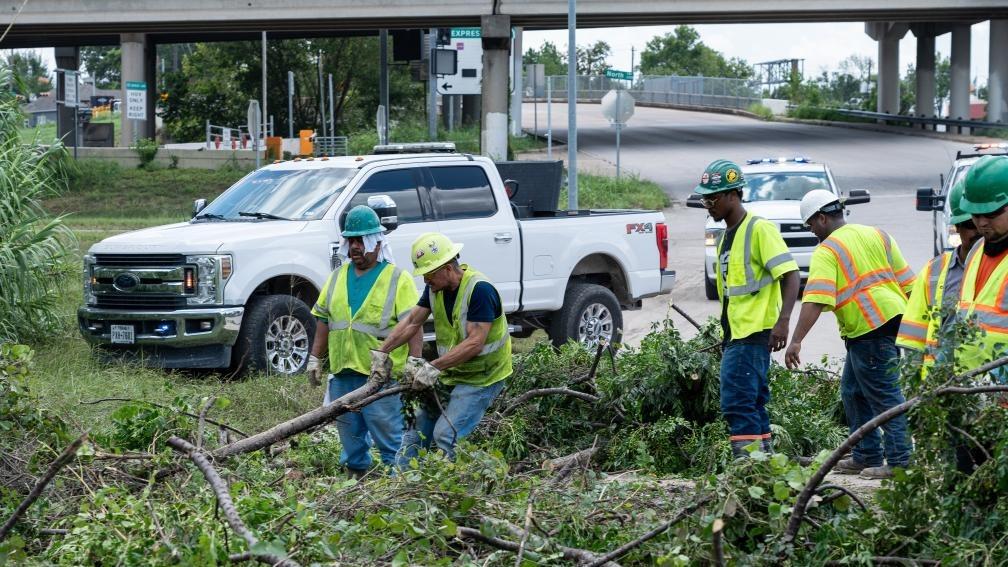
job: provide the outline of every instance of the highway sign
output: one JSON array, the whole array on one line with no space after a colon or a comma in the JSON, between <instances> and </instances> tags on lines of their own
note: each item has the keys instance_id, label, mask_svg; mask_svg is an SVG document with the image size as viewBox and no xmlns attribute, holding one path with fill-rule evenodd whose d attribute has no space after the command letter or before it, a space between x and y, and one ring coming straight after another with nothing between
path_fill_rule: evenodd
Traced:
<instances>
[{"instance_id":1,"label":"highway sign","mask_svg":"<svg viewBox=\"0 0 1008 567\"><path fill-rule=\"evenodd\" d=\"M604 75L609 78L625 80L633 80L633 72L622 71L611 69L606 69Z\"/></svg>"},{"instance_id":2,"label":"highway sign","mask_svg":"<svg viewBox=\"0 0 1008 567\"><path fill-rule=\"evenodd\" d=\"M452 40L447 49L457 52L457 67L455 72L451 74L439 75L437 87L438 92L443 95L481 95L481 87L483 66L482 61L483 50L482 46L481 31L479 27L471 28L452 28L451 33Z\"/></svg>"},{"instance_id":3,"label":"highway sign","mask_svg":"<svg viewBox=\"0 0 1008 567\"><path fill-rule=\"evenodd\" d=\"M481 39L481 27L466 27L464 28L451 28L451 38L455 39L459 38L464 39Z\"/></svg>"},{"instance_id":4,"label":"highway sign","mask_svg":"<svg viewBox=\"0 0 1008 567\"><path fill-rule=\"evenodd\" d=\"M146 120L146 109L147 85L145 82L131 81L126 81L126 119Z\"/></svg>"}]
</instances>

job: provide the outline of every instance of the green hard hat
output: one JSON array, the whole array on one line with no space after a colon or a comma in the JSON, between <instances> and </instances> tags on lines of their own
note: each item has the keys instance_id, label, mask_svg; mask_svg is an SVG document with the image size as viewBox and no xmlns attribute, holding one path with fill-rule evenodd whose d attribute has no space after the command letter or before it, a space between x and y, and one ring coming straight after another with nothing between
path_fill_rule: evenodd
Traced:
<instances>
[{"instance_id":1,"label":"green hard hat","mask_svg":"<svg viewBox=\"0 0 1008 567\"><path fill-rule=\"evenodd\" d=\"M342 233L342 237L355 237L382 232L384 229L381 225L377 213L371 208L365 205L358 205L349 211L346 217Z\"/></svg>"},{"instance_id":2,"label":"green hard hat","mask_svg":"<svg viewBox=\"0 0 1008 567\"><path fill-rule=\"evenodd\" d=\"M964 181L960 180L950 191L948 198L950 209L950 213L949 224L956 225L971 220L971 215L963 211L962 206L962 201L964 193Z\"/></svg>"},{"instance_id":3,"label":"green hard hat","mask_svg":"<svg viewBox=\"0 0 1008 567\"><path fill-rule=\"evenodd\" d=\"M700 184L695 187L695 193L705 195L743 188L746 184L743 175L739 166L733 162L726 160L716 160L707 166L700 179Z\"/></svg>"},{"instance_id":4,"label":"green hard hat","mask_svg":"<svg viewBox=\"0 0 1008 567\"><path fill-rule=\"evenodd\" d=\"M993 212L1008 204L1008 156L984 156L974 163L964 178L964 192L960 207L965 214L985 214Z\"/></svg>"}]
</instances>

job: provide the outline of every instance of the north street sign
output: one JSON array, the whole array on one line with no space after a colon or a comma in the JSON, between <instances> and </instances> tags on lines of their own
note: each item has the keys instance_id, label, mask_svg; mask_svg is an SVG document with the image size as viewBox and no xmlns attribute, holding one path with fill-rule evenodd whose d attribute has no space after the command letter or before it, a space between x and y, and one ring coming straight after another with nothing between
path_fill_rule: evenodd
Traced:
<instances>
[{"instance_id":1,"label":"north street sign","mask_svg":"<svg viewBox=\"0 0 1008 567\"><path fill-rule=\"evenodd\" d=\"M633 73L631 72L615 70L611 69L606 69L604 75L608 78L624 80L633 80Z\"/></svg>"}]
</instances>

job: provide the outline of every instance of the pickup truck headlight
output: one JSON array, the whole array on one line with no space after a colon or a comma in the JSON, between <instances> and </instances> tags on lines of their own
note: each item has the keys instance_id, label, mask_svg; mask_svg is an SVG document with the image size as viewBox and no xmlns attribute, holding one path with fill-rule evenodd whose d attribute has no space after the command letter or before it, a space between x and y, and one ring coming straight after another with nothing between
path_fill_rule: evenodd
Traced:
<instances>
[{"instance_id":1,"label":"pickup truck headlight","mask_svg":"<svg viewBox=\"0 0 1008 567\"><path fill-rule=\"evenodd\" d=\"M188 305L199 305L222 304L224 287L232 272L232 257L228 255L198 255L186 257L186 263L195 265L196 269L195 277L194 294L187 298Z\"/></svg>"},{"instance_id":2,"label":"pickup truck headlight","mask_svg":"<svg viewBox=\"0 0 1008 567\"><path fill-rule=\"evenodd\" d=\"M717 242L721 235L724 231L724 229L720 228L705 229L705 237L704 242L705 246L716 246Z\"/></svg>"},{"instance_id":3,"label":"pickup truck headlight","mask_svg":"<svg viewBox=\"0 0 1008 567\"><path fill-rule=\"evenodd\" d=\"M91 306L97 304L97 299L93 292L93 286L95 282L92 270L95 263L95 258L91 255L85 255L83 258L82 281L83 285L83 298L85 305Z\"/></svg>"}]
</instances>

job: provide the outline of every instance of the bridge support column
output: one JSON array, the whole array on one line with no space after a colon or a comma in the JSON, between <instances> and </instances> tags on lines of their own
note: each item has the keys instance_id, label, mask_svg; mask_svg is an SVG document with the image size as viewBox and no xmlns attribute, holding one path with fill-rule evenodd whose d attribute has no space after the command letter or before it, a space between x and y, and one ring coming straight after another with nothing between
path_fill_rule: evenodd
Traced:
<instances>
[{"instance_id":1,"label":"bridge support column","mask_svg":"<svg viewBox=\"0 0 1008 567\"><path fill-rule=\"evenodd\" d=\"M509 53L511 41L510 15L492 15L481 17L481 32L483 52L483 61L481 141L481 154L496 160L507 159L508 135Z\"/></svg>"},{"instance_id":2,"label":"bridge support column","mask_svg":"<svg viewBox=\"0 0 1008 567\"><path fill-rule=\"evenodd\" d=\"M878 42L877 108L878 112L895 114L900 112L899 42L909 29L908 24L891 22L869 22L865 24L865 32Z\"/></svg>"},{"instance_id":3,"label":"bridge support column","mask_svg":"<svg viewBox=\"0 0 1008 567\"><path fill-rule=\"evenodd\" d=\"M987 120L996 122L1008 120L1008 20L990 20L989 74Z\"/></svg>"},{"instance_id":4,"label":"bridge support column","mask_svg":"<svg viewBox=\"0 0 1008 567\"><path fill-rule=\"evenodd\" d=\"M512 61L511 72L512 76L511 89L510 121L511 127L511 135L517 137L522 135L522 110L523 88L523 57L522 38L523 28L519 27L515 27L512 49Z\"/></svg>"},{"instance_id":5,"label":"bridge support column","mask_svg":"<svg viewBox=\"0 0 1008 567\"><path fill-rule=\"evenodd\" d=\"M155 82L156 76L155 71L156 49L154 44L148 41L146 34L132 33L121 35L121 105L121 144L125 146L132 145L136 139L147 137L154 138L155 132L154 110L158 94ZM143 82L147 85L145 119L141 120L127 118L127 99L126 82Z\"/></svg>"},{"instance_id":6,"label":"bridge support column","mask_svg":"<svg viewBox=\"0 0 1008 567\"><path fill-rule=\"evenodd\" d=\"M969 119L970 109L970 66L971 44L971 26L967 24L957 24L952 27L951 47L950 90L949 117L955 119Z\"/></svg>"},{"instance_id":7,"label":"bridge support column","mask_svg":"<svg viewBox=\"0 0 1008 567\"><path fill-rule=\"evenodd\" d=\"M74 125L75 115L75 109L61 104L57 106L57 135L66 147L74 147L78 144L74 135L75 129ZM79 47L56 47L54 55L57 69L75 70L79 69ZM65 94L63 74L59 73L56 78L57 82L57 100L65 100ZM78 102L80 97L78 92Z\"/></svg>"},{"instance_id":8,"label":"bridge support column","mask_svg":"<svg viewBox=\"0 0 1008 567\"><path fill-rule=\"evenodd\" d=\"M923 33L917 35L916 89L915 114L919 116L935 117L935 94L936 90L935 81L935 35Z\"/></svg>"}]
</instances>

